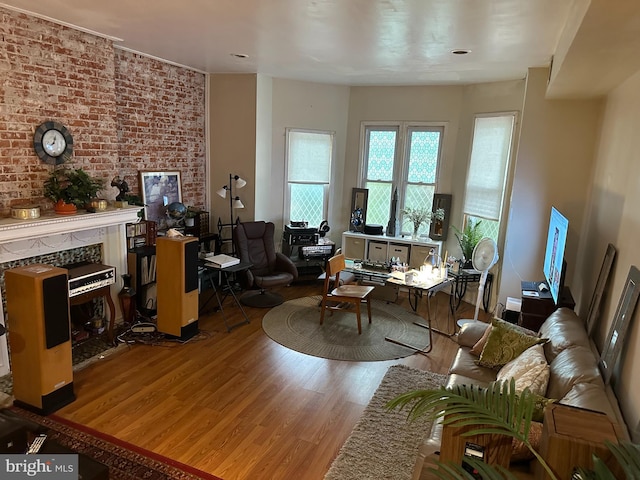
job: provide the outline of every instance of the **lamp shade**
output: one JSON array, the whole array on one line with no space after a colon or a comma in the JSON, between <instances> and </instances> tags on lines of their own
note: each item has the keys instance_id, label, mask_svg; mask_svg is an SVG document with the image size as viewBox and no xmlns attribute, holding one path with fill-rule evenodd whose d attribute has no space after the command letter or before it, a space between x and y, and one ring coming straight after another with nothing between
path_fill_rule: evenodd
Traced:
<instances>
[{"instance_id":1,"label":"lamp shade","mask_svg":"<svg viewBox=\"0 0 640 480\"><path fill-rule=\"evenodd\" d=\"M233 208L244 208L244 205L239 198L240 197L235 197L235 198L233 201Z\"/></svg>"},{"instance_id":2,"label":"lamp shade","mask_svg":"<svg viewBox=\"0 0 640 480\"><path fill-rule=\"evenodd\" d=\"M241 188L245 186L247 182L243 179L237 175L234 177L235 181L235 185L237 188Z\"/></svg>"},{"instance_id":3,"label":"lamp shade","mask_svg":"<svg viewBox=\"0 0 640 480\"><path fill-rule=\"evenodd\" d=\"M223 198L226 198L226 195L228 187L226 185L216 191L217 195L218 195Z\"/></svg>"}]
</instances>

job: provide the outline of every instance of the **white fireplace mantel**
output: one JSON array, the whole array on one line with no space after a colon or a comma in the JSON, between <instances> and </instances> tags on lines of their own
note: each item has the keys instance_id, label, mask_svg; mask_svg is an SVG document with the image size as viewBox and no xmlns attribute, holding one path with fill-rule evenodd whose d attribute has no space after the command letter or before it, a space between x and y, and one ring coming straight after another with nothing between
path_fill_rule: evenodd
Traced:
<instances>
[{"instance_id":1,"label":"white fireplace mantel","mask_svg":"<svg viewBox=\"0 0 640 480\"><path fill-rule=\"evenodd\" d=\"M24 240L34 239L57 234L75 232L127 223L137 221L137 214L141 207L131 207L112 209L94 213L79 213L67 216L52 213L46 214L37 219L21 220L10 218L0 219L0 244L4 244Z\"/></svg>"}]
</instances>

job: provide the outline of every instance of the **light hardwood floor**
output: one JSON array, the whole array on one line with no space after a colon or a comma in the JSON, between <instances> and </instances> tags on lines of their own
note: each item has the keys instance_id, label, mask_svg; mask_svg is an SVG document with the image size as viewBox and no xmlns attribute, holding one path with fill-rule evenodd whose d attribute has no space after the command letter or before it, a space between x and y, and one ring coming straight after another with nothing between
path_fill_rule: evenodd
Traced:
<instances>
[{"instance_id":1,"label":"light hardwood floor","mask_svg":"<svg viewBox=\"0 0 640 480\"><path fill-rule=\"evenodd\" d=\"M74 375L77 400L56 413L61 416L226 479L322 479L390 365L401 364L446 374L456 349L455 342L444 336L434 334L434 346L430 356L414 355L398 360L379 362L348 362L322 359L294 352L270 340L261 330L261 320L267 309L246 308L252 322L226 333L220 312L202 316L199 323L202 334L186 344L169 343L161 346L136 344L87 367ZM449 296L441 293L431 303L441 329L451 328L452 319L447 317ZM312 283L278 289L288 299L320 293L320 285ZM234 323L240 319L238 308L227 299L226 310ZM422 298L418 313L426 316L426 300ZM409 308L405 292L401 293L399 303Z\"/></svg>"}]
</instances>

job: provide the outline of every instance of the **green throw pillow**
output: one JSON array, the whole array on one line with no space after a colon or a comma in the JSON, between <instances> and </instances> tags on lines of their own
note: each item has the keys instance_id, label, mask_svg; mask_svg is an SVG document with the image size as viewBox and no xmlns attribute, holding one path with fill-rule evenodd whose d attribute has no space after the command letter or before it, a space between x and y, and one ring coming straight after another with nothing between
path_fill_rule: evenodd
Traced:
<instances>
[{"instance_id":1,"label":"green throw pillow","mask_svg":"<svg viewBox=\"0 0 640 480\"><path fill-rule=\"evenodd\" d=\"M495 318L492 321L492 328L485 345L479 358L476 363L481 366L492 368L497 368L501 367L518 356L527 349L533 345L546 342L546 339L542 339L538 337L525 334L515 326L505 321Z\"/></svg>"}]
</instances>

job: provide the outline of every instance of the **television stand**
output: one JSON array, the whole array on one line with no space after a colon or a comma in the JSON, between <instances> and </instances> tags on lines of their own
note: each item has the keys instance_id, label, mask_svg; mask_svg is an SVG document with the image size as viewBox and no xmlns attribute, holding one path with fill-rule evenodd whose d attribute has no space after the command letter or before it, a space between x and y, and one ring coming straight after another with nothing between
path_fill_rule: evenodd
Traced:
<instances>
[{"instance_id":1,"label":"television stand","mask_svg":"<svg viewBox=\"0 0 640 480\"><path fill-rule=\"evenodd\" d=\"M521 314L519 324L526 328L537 332L544 321L558 308L565 307L573 310L575 306L575 302L568 286L564 286L557 305L554 302L550 292L547 290L540 291L537 287L541 282L521 281ZM538 292L538 296L532 296L526 293L532 291ZM530 288L535 285L535 289Z\"/></svg>"}]
</instances>

